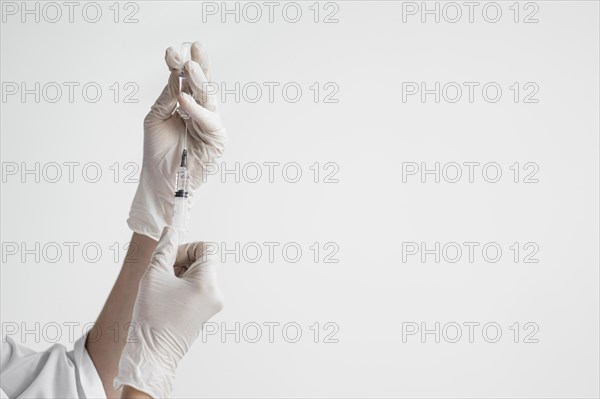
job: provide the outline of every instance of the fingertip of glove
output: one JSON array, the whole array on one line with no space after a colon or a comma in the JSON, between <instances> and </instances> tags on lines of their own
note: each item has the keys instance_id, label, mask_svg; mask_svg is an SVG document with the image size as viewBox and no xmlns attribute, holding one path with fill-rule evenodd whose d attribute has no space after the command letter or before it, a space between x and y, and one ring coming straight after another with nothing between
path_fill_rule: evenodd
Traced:
<instances>
[{"instance_id":1,"label":"fingertip of glove","mask_svg":"<svg viewBox=\"0 0 600 399\"><path fill-rule=\"evenodd\" d=\"M199 41L195 41L192 45L192 50L196 51L201 54L205 52L206 52L206 48L203 43L202 43Z\"/></svg>"},{"instance_id":2,"label":"fingertip of glove","mask_svg":"<svg viewBox=\"0 0 600 399\"><path fill-rule=\"evenodd\" d=\"M163 229L160 240L161 241L164 239L175 239L176 242L178 232L177 231L174 227L166 225Z\"/></svg>"},{"instance_id":3,"label":"fingertip of glove","mask_svg":"<svg viewBox=\"0 0 600 399\"><path fill-rule=\"evenodd\" d=\"M192 97L188 93L182 92L178 95L178 98L179 102L187 105L191 103L193 101Z\"/></svg>"},{"instance_id":4,"label":"fingertip of glove","mask_svg":"<svg viewBox=\"0 0 600 399\"><path fill-rule=\"evenodd\" d=\"M180 62L179 59L179 53L172 47L170 47L166 49L165 54L165 60L170 70L176 70L178 67Z\"/></svg>"},{"instance_id":5,"label":"fingertip of glove","mask_svg":"<svg viewBox=\"0 0 600 399\"><path fill-rule=\"evenodd\" d=\"M184 66L185 70L189 73L193 73L197 72L200 67L198 63L196 61L192 60L189 60L185 62Z\"/></svg>"},{"instance_id":6,"label":"fingertip of glove","mask_svg":"<svg viewBox=\"0 0 600 399\"><path fill-rule=\"evenodd\" d=\"M206 252L206 246L204 242L195 242L191 249L192 251L192 258L196 261L200 260L203 261L205 260Z\"/></svg>"}]
</instances>

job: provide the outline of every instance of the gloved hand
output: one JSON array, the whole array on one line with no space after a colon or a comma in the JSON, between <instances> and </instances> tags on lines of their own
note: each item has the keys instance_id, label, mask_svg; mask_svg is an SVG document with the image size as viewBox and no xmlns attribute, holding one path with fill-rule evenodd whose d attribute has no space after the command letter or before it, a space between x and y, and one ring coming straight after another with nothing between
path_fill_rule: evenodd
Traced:
<instances>
[{"instance_id":1,"label":"gloved hand","mask_svg":"<svg viewBox=\"0 0 600 399\"><path fill-rule=\"evenodd\" d=\"M216 107L216 100L207 88L207 82L212 82L207 53L197 41L191 48L191 60L184 65L185 82L182 95L180 93L179 70L181 55L172 48L167 49L165 59L170 71L168 83L144 120L144 146L143 161L139 184L129 214L128 225L133 231L157 240L164 226L172 224L174 201L176 169L180 165L186 128L185 123L178 112L174 112L179 101L181 108L189 114L187 139L188 159L188 168L190 176L187 216L193 201L195 191L203 181L204 163L212 162L222 155L227 137Z\"/></svg>"},{"instance_id":2,"label":"gloved hand","mask_svg":"<svg viewBox=\"0 0 600 399\"><path fill-rule=\"evenodd\" d=\"M221 310L223 305L222 295L217 285L214 261L205 254L205 244L200 242L177 246L177 231L170 227L166 227L154 252L151 263L141 279L133 313L132 324L134 332L124 348L119 365L119 373L114 382L115 389L120 389L124 384L146 393L154 398L167 398L171 393L177 365L187 352L202 329L204 323ZM174 271L178 271L180 277L176 276Z\"/></svg>"}]
</instances>

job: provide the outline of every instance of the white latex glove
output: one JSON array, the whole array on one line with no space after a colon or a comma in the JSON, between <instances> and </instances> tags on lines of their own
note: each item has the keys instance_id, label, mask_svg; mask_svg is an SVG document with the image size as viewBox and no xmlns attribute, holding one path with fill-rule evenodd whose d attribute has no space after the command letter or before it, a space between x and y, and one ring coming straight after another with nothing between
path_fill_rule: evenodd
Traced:
<instances>
[{"instance_id":1,"label":"white latex glove","mask_svg":"<svg viewBox=\"0 0 600 399\"><path fill-rule=\"evenodd\" d=\"M164 226L172 224L174 201L176 170L180 164L185 134L185 123L176 110L178 100L182 109L189 113L187 142L190 179L187 216L191 207L195 191L203 181L204 163L212 162L222 155L227 136L218 114L214 96L207 93L207 82L211 82L208 55L200 43L196 42L191 46L191 59L184 67L185 82L183 92L191 92L192 96L179 93L179 76L180 54L171 47L166 51L165 60L171 72L168 83L144 120L144 144L143 161L139 184L129 214L128 225L135 232L158 240Z\"/></svg>"},{"instance_id":2,"label":"white latex glove","mask_svg":"<svg viewBox=\"0 0 600 399\"><path fill-rule=\"evenodd\" d=\"M199 242L177 246L177 231L170 227L166 227L154 252L151 263L141 279L133 313L132 324L135 329L130 340L135 342L127 342L120 359L119 373L114 382L115 389L119 389L125 384L156 398L168 398L172 390L176 367L198 336L205 322L221 310L223 306L223 298L216 282L215 262L205 254L205 244ZM180 276L176 277L175 270Z\"/></svg>"}]
</instances>

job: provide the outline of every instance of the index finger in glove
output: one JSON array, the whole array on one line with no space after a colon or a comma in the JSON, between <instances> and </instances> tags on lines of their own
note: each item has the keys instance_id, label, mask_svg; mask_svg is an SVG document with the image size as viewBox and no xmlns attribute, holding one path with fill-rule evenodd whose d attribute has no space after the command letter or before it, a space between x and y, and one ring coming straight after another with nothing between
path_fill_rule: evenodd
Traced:
<instances>
[{"instance_id":1,"label":"index finger in glove","mask_svg":"<svg viewBox=\"0 0 600 399\"><path fill-rule=\"evenodd\" d=\"M199 260L203 260L210 254L212 250L212 243L196 242L184 244L179 246L176 254L175 267L180 266L188 268L191 264Z\"/></svg>"},{"instance_id":2,"label":"index finger in glove","mask_svg":"<svg viewBox=\"0 0 600 399\"><path fill-rule=\"evenodd\" d=\"M208 109L197 103L193 97L186 93L181 93L179 96L179 101L181 108L187 112L195 123L197 123L202 132L218 132L224 129L218 114Z\"/></svg>"},{"instance_id":3,"label":"index finger in glove","mask_svg":"<svg viewBox=\"0 0 600 399\"><path fill-rule=\"evenodd\" d=\"M218 290L216 269L217 261L216 257L211 254L208 254L205 250L198 246L195 251L200 252L195 255L199 255L193 263L189 267L181 277L187 281L192 283L202 291L207 290Z\"/></svg>"},{"instance_id":4,"label":"index finger in glove","mask_svg":"<svg viewBox=\"0 0 600 399\"><path fill-rule=\"evenodd\" d=\"M191 49L191 59L200 65L203 71L209 82L212 82L212 74L210 69L210 65L208 53L205 47L199 42L193 42Z\"/></svg>"},{"instance_id":5,"label":"index finger in glove","mask_svg":"<svg viewBox=\"0 0 600 399\"><path fill-rule=\"evenodd\" d=\"M190 253L188 253L189 249L195 244L193 243L187 243L179 246L177 251L176 258L174 265L174 272L177 277L181 277L193 262L193 260Z\"/></svg>"},{"instance_id":6,"label":"index finger in glove","mask_svg":"<svg viewBox=\"0 0 600 399\"><path fill-rule=\"evenodd\" d=\"M216 111L216 101L213 83L209 82L203 70L199 64L194 61L188 61L184 67L184 73L193 93L195 99L204 107L211 111Z\"/></svg>"},{"instance_id":7,"label":"index finger in glove","mask_svg":"<svg viewBox=\"0 0 600 399\"><path fill-rule=\"evenodd\" d=\"M215 313L219 312L223 307L223 296L218 286L216 268L217 261L214 250L214 244L201 242L196 242L180 246L177 253L176 270L179 267L179 277L191 284L198 290L197 292L205 296L204 303L205 307ZM188 266L177 266L187 264Z\"/></svg>"},{"instance_id":8,"label":"index finger in glove","mask_svg":"<svg viewBox=\"0 0 600 399\"><path fill-rule=\"evenodd\" d=\"M189 272L196 269L195 274L202 269L212 269L215 259L214 244L202 242L194 242L179 246L177 253L175 264L175 271L177 276L180 277L184 274L189 277ZM196 267L200 265L200 269Z\"/></svg>"}]
</instances>

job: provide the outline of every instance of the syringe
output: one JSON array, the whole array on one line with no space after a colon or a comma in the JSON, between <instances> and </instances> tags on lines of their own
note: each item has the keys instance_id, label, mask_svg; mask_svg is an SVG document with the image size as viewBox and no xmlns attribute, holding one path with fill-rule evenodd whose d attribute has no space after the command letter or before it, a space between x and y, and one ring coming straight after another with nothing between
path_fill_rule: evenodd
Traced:
<instances>
[{"instance_id":1,"label":"syringe","mask_svg":"<svg viewBox=\"0 0 600 399\"><path fill-rule=\"evenodd\" d=\"M186 224L188 203L188 192L189 178L190 178L187 166L187 149L184 147L182 154L181 163L176 173L176 189L174 197L174 203L173 226L179 233L179 240L183 242L183 238L187 228Z\"/></svg>"},{"instance_id":2,"label":"syringe","mask_svg":"<svg viewBox=\"0 0 600 399\"><path fill-rule=\"evenodd\" d=\"M186 221L187 223L188 196L189 174L187 166L187 124L190 117L179 105L177 111L183 120L185 127L183 143L183 148L180 166L177 170L176 175L176 188L174 200L173 226L178 232L180 242L184 242L184 235L187 230ZM185 63L191 59L191 42L183 42L181 48L181 56L179 68L179 75L180 91L184 91L185 80L184 69Z\"/></svg>"}]
</instances>

